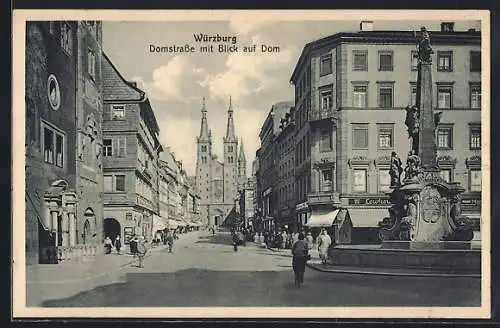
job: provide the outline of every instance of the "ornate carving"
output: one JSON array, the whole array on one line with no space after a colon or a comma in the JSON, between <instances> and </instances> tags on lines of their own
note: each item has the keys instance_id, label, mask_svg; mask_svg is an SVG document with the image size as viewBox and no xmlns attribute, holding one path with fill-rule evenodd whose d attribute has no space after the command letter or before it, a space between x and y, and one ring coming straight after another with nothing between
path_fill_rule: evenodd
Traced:
<instances>
[{"instance_id":1,"label":"ornate carving","mask_svg":"<svg viewBox=\"0 0 500 328\"><path fill-rule=\"evenodd\" d=\"M434 187L430 186L426 186L422 191L421 194L422 214L422 218L424 222L431 223L435 223L440 220L440 216L444 213L441 213L441 196L438 190Z\"/></svg>"},{"instance_id":2,"label":"ornate carving","mask_svg":"<svg viewBox=\"0 0 500 328\"><path fill-rule=\"evenodd\" d=\"M481 165L481 156L479 155L475 155L466 159L466 166L469 167L480 167Z\"/></svg>"},{"instance_id":3,"label":"ornate carving","mask_svg":"<svg viewBox=\"0 0 500 328\"><path fill-rule=\"evenodd\" d=\"M395 187L400 186L401 182L400 181L400 177L403 171L401 159L398 157L397 153L393 151L391 155L391 159L390 161L391 163L389 172L391 179L391 187Z\"/></svg>"},{"instance_id":4,"label":"ornate carving","mask_svg":"<svg viewBox=\"0 0 500 328\"><path fill-rule=\"evenodd\" d=\"M405 174L405 180L411 180L416 179L420 176L422 172L420 164L420 159L417 155L416 156L414 151L412 149L409 154L407 160L406 166L404 170Z\"/></svg>"},{"instance_id":5,"label":"ornate carving","mask_svg":"<svg viewBox=\"0 0 500 328\"><path fill-rule=\"evenodd\" d=\"M433 54L433 51L430 42L430 36L426 28L425 27L421 27L421 32L420 39L418 43L418 58L419 62L431 63L432 59L431 58L431 54Z\"/></svg>"},{"instance_id":6,"label":"ornate carving","mask_svg":"<svg viewBox=\"0 0 500 328\"><path fill-rule=\"evenodd\" d=\"M348 160L348 163L350 167L357 165L362 165L367 166L371 163L370 162L366 156L355 156Z\"/></svg>"}]
</instances>

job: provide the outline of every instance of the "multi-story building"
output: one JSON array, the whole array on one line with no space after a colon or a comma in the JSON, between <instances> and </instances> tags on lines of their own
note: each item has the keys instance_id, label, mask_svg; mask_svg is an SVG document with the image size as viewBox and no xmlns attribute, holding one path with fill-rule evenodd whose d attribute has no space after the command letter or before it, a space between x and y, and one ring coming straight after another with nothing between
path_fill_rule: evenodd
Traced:
<instances>
[{"instance_id":1,"label":"multi-story building","mask_svg":"<svg viewBox=\"0 0 500 328\"><path fill-rule=\"evenodd\" d=\"M26 264L48 263L49 258L63 260L71 258L76 259L99 252L96 245L102 238L102 211L101 196L102 184L101 147L102 77L100 63L102 48L102 27L99 21L53 21L49 22L28 22L26 28L26 208Z\"/></svg>"},{"instance_id":2,"label":"multi-story building","mask_svg":"<svg viewBox=\"0 0 500 328\"><path fill-rule=\"evenodd\" d=\"M112 239L118 234L122 235L126 245L133 234L144 235L149 241L152 235L153 216L159 214L158 171L158 158L162 148L158 139L159 128L153 110L145 93L137 88L136 84L125 80L107 56L103 55L102 65L104 85L103 96L104 100L103 123L103 156L104 178L104 233Z\"/></svg>"},{"instance_id":3,"label":"multi-story building","mask_svg":"<svg viewBox=\"0 0 500 328\"><path fill-rule=\"evenodd\" d=\"M276 147L276 154L277 184L276 186L278 195L277 200L278 215L277 222L278 227L288 226L292 231L297 231L297 222L295 214L296 197L295 190L295 175L294 171L295 167L295 124L294 107L290 107L289 111L285 112L284 116L280 120L279 131L275 139Z\"/></svg>"},{"instance_id":4,"label":"multi-story building","mask_svg":"<svg viewBox=\"0 0 500 328\"><path fill-rule=\"evenodd\" d=\"M348 208L355 231L369 233L363 237L374 240L377 223L387 215L387 209L390 204L387 193L390 183L388 171L391 153L396 152L404 163L410 148L405 120L405 107L415 103L417 74L416 41L412 31L378 31L373 29L373 22L362 22L360 31L352 33L340 33L306 44L290 80L295 84L298 131L296 141L298 158L296 172L299 201L305 201L309 213L322 212L342 207ZM442 23L440 31L429 31L433 48L433 102L436 112L443 112L436 134L438 160L444 180L459 182L466 190L462 198L463 211L476 218L480 210L481 174L481 65L480 54L481 44L480 31L453 31L453 23ZM305 134L310 132L310 145L305 151L300 148L300 136ZM308 163L304 170L301 158ZM306 223L307 219L304 215L300 223Z\"/></svg>"},{"instance_id":5,"label":"multi-story building","mask_svg":"<svg viewBox=\"0 0 500 328\"><path fill-rule=\"evenodd\" d=\"M255 153L255 157L252 163L252 178L254 181L253 206L254 210L254 216L252 221L252 225L255 230L260 232L263 228L263 220L262 211L263 209L261 197L262 191L261 187L260 164L261 149L259 148Z\"/></svg>"},{"instance_id":6,"label":"multi-story building","mask_svg":"<svg viewBox=\"0 0 500 328\"><path fill-rule=\"evenodd\" d=\"M208 127L207 112L204 98L203 100L200 134L197 138L196 186L196 190L200 197L200 216L205 222L203 223L210 226L217 225L221 225L227 216L235 206L235 201L238 196L238 179L239 175L238 162L238 140L235 133L232 104L230 99L228 114L226 133L223 139L224 162L219 161L212 150L212 139L211 132Z\"/></svg>"},{"instance_id":7,"label":"multi-story building","mask_svg":"<svg viewBox=\"0 0 500 328\"><path fill-rule=\"evenodd\" d=\"M278 179L278 169L276 165L279 158L276 152L277 148L276 137L280 131L280 126L281 120L293 105L293 101L284 101L274 104L271 108L261 128L259 135L261 145L258 156L259 160L259 176L258 174L261 202L261 212L263 223L263 228L267 230L271 230L276 228L276 224L275 220L279 214L279 209L277 205L279 194L276 188Z\"/></svg>"}]
</instances>

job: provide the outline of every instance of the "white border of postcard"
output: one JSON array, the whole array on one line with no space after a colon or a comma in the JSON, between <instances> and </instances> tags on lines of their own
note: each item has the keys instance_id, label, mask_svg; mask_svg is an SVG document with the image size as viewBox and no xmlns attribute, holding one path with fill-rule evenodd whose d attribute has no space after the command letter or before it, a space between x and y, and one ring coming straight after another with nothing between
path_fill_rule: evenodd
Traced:
<instances>
[{"instance_id":1,"label":"white border of postcard","mask_svg":"<svg viewBox=\"0 0 500 328\"><path fill-rule=\"evenodd\" d=\"M427 21L432 20L448 21L471 20L481 20L482 54L482 136L490 136L490 16L488 10L293 10L163 10L13 10L13 77L13 113L12 117L13 149L12 176L13 204L12 220L13 226L13 262L13 316L17 318L26 317L76 317L80 318L101 317L136 318L282 318L491 318L490 241L490 139L483 137L482 158L482 177L483 181L481 218L482 250L481 307L293 307L251 307L125 308L72 308L48 308L26 307L25 228L25 173L23 169L25 165L24 143L25 137L25 103L24 99L25 77L25 22L31 20L109 20L132 21L183 21L240 19L249 21L256 20L281 20L285 21L316 20L395 20L399 21L407 19Z\"/></svg>"}]
</instances>

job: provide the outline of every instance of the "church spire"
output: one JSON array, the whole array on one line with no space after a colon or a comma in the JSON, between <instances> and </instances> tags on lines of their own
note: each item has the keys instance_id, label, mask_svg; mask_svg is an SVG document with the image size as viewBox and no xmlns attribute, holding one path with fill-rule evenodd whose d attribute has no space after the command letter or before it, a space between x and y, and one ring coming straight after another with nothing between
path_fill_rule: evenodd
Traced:
<instances>
[{"instance_id":1,"label":"church spire","mask_svg":"<svg viewBox=\"0 0 500 328\"><path fill-rule=\"evenodd\" d=\"M233 114L232 99L230 95L229 100L228 117L225 141L227 142L231 142L236 141L235 131L233 118Z\"/></svg>"},{"instance_id":2,"label":"church spire","mask_svg":"<svg viewBox=\"0 0 500 328\"><path fill-rule=\"evenodd\" d=\"M240 162L240 165L246 165L246 160L244 150L243 144L243 140L241 139L240 151L239 152L239 157L238 161Z\"/></svg>"},{"instance_id":3,"label":"church spire","mask_svg":"<svg viewBox=\"0 0 500 328\"><path fill-rule=\"evenodd\" d=\"M208 141L210 138L210 134L208 128L207 115L207 111L206 106L205 97L203 97L202 108L201 110L202 116L200 131L199 140Z\"/></svg>"}]
</instances>

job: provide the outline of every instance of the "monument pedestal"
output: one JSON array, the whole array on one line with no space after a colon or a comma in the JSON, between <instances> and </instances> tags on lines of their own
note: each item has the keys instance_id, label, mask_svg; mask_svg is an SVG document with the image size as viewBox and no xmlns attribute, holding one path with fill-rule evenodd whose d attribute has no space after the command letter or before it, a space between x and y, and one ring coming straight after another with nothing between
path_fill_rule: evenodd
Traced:
<instances>
[{"instance_id":1,"label":"monument pedestal","mask_svg":"<svg viewBox=\"0 0 500 328\"><path fill-rule=\"evenodd\" d=\"M439 176L439 169L424 169L416 178L404 180L402 185L395 187L391 194L392 206L389 211L390 216L379 223L379 238L383 241L400 241L417 242L428 246L433 242L443 246L442 242L453 241L470 242L473 237L473 229L467 217L461 215L460 204L460 194L466 190L457 183L447 183ZM412 249L411 245L405 249Z\"/></svg>"}]
</instances>

